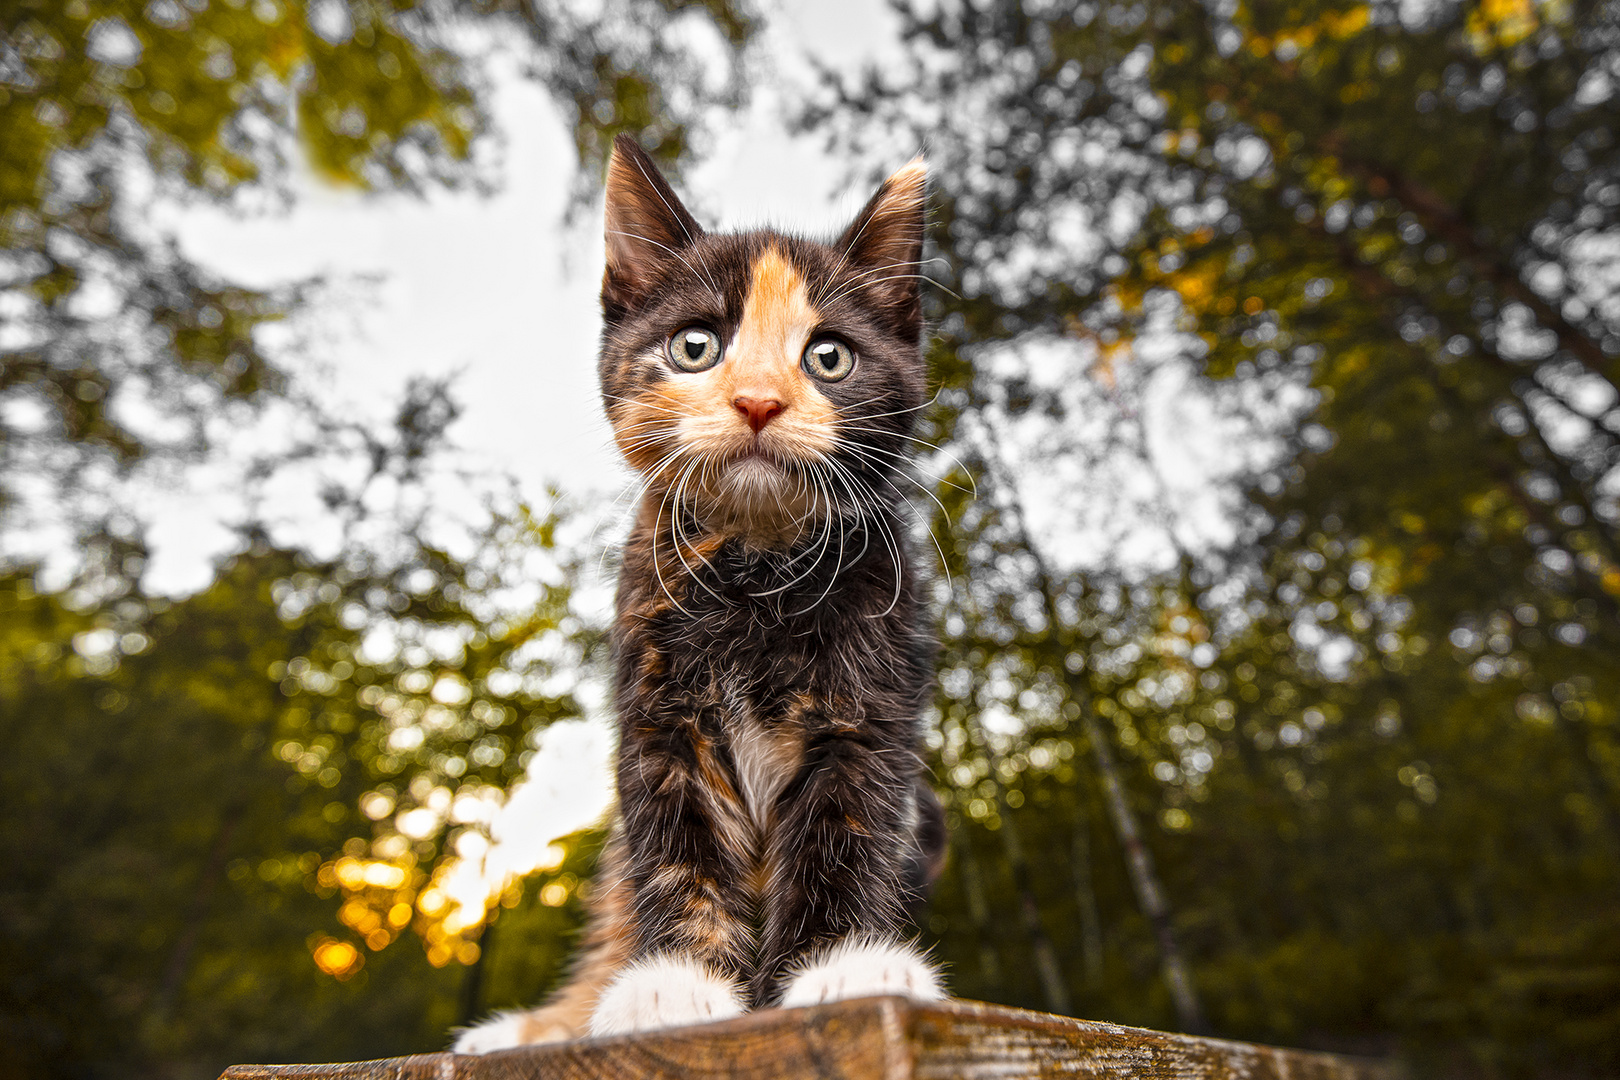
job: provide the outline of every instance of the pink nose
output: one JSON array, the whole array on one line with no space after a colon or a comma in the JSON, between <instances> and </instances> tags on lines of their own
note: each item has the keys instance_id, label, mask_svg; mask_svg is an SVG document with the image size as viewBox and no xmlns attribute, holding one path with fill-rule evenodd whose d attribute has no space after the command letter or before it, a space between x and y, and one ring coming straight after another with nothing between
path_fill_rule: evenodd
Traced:
<instances>
[{"instance_id":1,"label":"pink nose","mask_svg":"<svg viewBox=\"0 0 1620 1080\"><path fill-rule=\"evenodd\" d=\"M762 400L743 396L735 397L732 404L746 419L755 433L760 432L772 419L783 411L784 407L780 401L773 399Z\"/></svg>"}]
</instances>

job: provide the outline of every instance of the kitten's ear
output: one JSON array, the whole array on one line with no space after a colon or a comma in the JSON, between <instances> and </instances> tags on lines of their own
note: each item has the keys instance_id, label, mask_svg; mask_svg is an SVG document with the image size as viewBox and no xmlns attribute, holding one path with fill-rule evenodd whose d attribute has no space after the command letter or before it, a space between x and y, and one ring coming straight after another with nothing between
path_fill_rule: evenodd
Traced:
<instances>
[{"instance_id":1,"label":"kitten's ear","mask_svg":"<svg viewBox=\"0 0 1620 1080\"><path fill-rule=\"evenodd\" d=\"M671 263L681 260L683 250L705 234L680 201L648 156L630 135L620 134L615 139L607 170L605 225L606 235L606 265L602 289L602 305L610 321L645 299L655 283Z\"/></svg>"},{"instance_id":2,"label":"kitten's ear","mask_svg":"<svg viewBox=\"0 0 1620 1080\"><path fill-rule=\"evenodd\" d=\"M920 327L919 265L925 225L927 169L925 160L919 155L887 179L837 242L851 266L868 284L861 289L865 297L893 310L907 323Z\"/></svg>"}]
</instances>

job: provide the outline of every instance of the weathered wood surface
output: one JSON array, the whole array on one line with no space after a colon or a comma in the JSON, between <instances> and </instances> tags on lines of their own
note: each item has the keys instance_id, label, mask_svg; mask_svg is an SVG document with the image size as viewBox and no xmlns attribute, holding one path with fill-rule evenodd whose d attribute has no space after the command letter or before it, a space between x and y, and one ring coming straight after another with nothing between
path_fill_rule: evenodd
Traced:
<instances>
[{"instance_id":1,"label":"weathered wood surface","mask_svg":"<svg viewBox=\"0 0 1620 1080\"><path fill-rule=\"evenodd\" d=\"M475 1057L443 1053L332 1065L240 1065L227 1069L220 1080L668 1080L711 1077L765 1080L1011 1080L1064 1077L1157 1080L1398 1080L1398 1070L1390 1063L1158 1032L963 1001L921 1005L902 998L870 998L796 1010L767 1010L719 1023L644 1034L520 1048Z\"/></svg>"}]
</instances>

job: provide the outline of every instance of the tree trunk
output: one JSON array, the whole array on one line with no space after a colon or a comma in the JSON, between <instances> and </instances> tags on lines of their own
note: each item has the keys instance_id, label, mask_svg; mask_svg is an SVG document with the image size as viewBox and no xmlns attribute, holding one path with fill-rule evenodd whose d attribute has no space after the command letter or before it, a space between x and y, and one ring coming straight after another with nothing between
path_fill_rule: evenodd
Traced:
<instances>
[{"instance_id":1,"label":"tree trunk","mask_svg":"<svg viewBox=\"0 0 1620 1080\"><path fill-rule=\"evenodd\" d=\"M466 967L460 988L459 1014L461 1026L467 1026L479 1019L483 1010L482 1005L484 974L494 937L493 930L495 919L493 913L487 919L481 931L478 941L480 947L478 955L474 962Z\"/></svg>"},{"instance_id":2,"label":"tree trunk","mask_svg":"<svg viewBox=\"0 0 1620 1080\"><path fill-rule=\"evenodd\" d=\"M1129 874L1140 905L1153 928L1160 952L1163 976L1175 1008L1179 1024L1187 1032L1197 1034L1207 1031L1207 1024L1172 927L1167 902L1149 851L1143 843L1134 813L1130 807L1111 747L1087 700L1077 698L1081 693L1089 694L1089 687L1071 685L1071 696L1077 699L1085 732L1090 743L1118 839L1125 852Z\"/></svg>"},{"instance_id":3,"label":"tree trunk","mask_svg":"<svg viewBox=\"0 0 1620 1080\"><path fill-rule=\"evenodd\" d=\"M1162 973L1182 1029L1195 1034L1206 1032L1208 1026L1171 925L1167 900L1149 852L1143 842L1110 746L1091 708L1089 681L1065 670L1061 670L1091 746L1115 833L1126 855L1127 867L1139 904L1152 925L1160 954ZM993 478L1002 482L1008 519L1014 529L1019 545L1035 564L1034 586L1040 591L1047 635L1070 636L1059 612L1055 587L1044 556L1031 537L1016 487L996 474L994 459L986 459Z\"/></svg>"},{"instance_id":4,"label":"tree trunk","mask_svg":"<svg viewBox=\"0 0 1620 1080\"><path fill-rule=\"evenodd\" d=\"M1072 869L1075 880L1076 898L1080 914L1082 950L1087 988L1094 989L1100 988L1103 978L1103 946L1099 912L1092 877L1089 817L1082 807L1078 810L1073 836L1073 854Z\"/></svg>"},{"instance_id":5,"label":"tree trunk","mask_svg":"<svg viewBox=\"0 0 1620 1080\"><path fill-rule=\"evenodd\" d=\"M1072 1015L1072 1005L1055 949L1045 929L1033 891L1031 876L1016 823L1004 797L1004 792L999 783L997 787L1001 818L1000 833L1019 898L1021 916L1034 953L1037 973L1049 1011L1062 1015Z\"/></svg>"},{"instance_id":6,"label":"tree trunk","mask_svg":"<svg viewBox=\"0 0 1620 1080\"><path fill-rule=\"evenodd\" d=\"M959 870L971 917L978 932L980 973L989 985L999 984L1001 980L999 961L991 936L988 908L977 861L972 852L969 842L964 838L958 845Z\"/></svg>"},{"instance_id":7,"label":"tree trunk","mask_svg":"<svg viewBox=\"0 0 1620 1080\"><path fill-rule=\"evenodd\" d=\"M246 805L235 805L227 810L199 876L198 886L186 915L185 926L171 951L160 978L159 985L148 1014L149 1022L160 1024L167 1023L190 969L190 964L220 880L238 828L246 812Z\"/></svg>"}]
</instances>

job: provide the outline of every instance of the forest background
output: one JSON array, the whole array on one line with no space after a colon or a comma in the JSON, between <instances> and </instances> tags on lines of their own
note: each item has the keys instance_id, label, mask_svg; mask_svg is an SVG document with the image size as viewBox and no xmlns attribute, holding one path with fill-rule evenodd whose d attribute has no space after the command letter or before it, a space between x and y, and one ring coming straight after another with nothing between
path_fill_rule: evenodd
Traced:
<instances>
[{"instance_id":1,"label":"forest background","mask_svg":"<svg viewBox=\"0 0 1620 1080\"><path fill-rule=\"evenodd\" d=\"M371 378L363 407L333 391L346 362L320 321L363 301L329 278L248 284L191 256L161 207L274 221L334 185L374 199L499 192L492 72L502 64L548 96L572 135L549 167L568 189L543 258L594 279L563 251L592 230L604 147L628 130L680 176L715 148L750 99L816 148L852 192L926 145L934 175L929 358L936 388L915 477L919 551L932 553L944 652L928 747L953 830L948 868L917 922L962 996L1249 1040L1406 1057L1419 1075L1610 1077L1620 1072L1620 6L1576 0L900 4L882 64L801 63L817 77L784 90L782 12L723 1L11 0L0 7L0 965L0 1077L208 1077L230 1062L353 1059L443 1048L453 1024L540 996L564 964L600 838L604 624L616 523L606 499L507 477L462 453L456 380ZM154 505L207 482L227 549L185 590L155 579ZM589 368L539 325L531 341L537 366Z\"/></svg>"}]
</instances>

